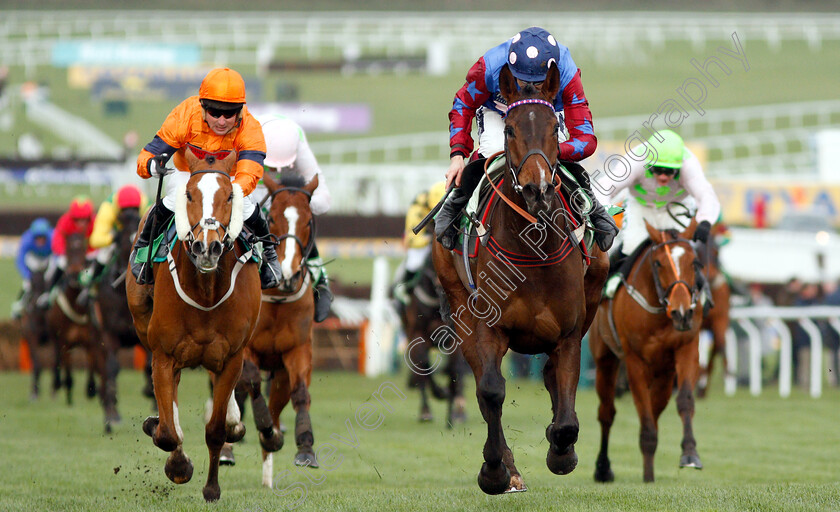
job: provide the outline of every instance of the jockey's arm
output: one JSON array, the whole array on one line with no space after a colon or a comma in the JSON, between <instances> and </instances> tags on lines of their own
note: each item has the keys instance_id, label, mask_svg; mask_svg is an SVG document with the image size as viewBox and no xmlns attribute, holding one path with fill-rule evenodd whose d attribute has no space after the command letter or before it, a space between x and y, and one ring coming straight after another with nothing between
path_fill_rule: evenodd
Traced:
<instances>
[{"instance_id":1,"label":"jockey's arm","mask_svg":"<svg viewBox=\"0 0 840 512\"><path fill-rule=\"evenodd\" d=\"M318 178L318 186L313 193L311 199L310 204L311 210L314 215L320 215L325 213L330 209L332 200L324 175L307 141L305 134L302 134L298 146L296 159L294 164L294 168L305 180L308 184L317 174Z\"/></svg>"},{"instance_id":2,"label":"jockey's arm","mask_svg":"<svg viewBox=\"0 0 840 512\"><path fill-rule=\"evenodd\" d=\"M560 160L579 161L585 159L595 151L597 144L597 139L594 133L591 113L588 102L584 95L579 68L565 87L560 93L562 99L564 120L569 136L567 141L559 142Z\"/></svg>"},{"instance_id":3,"label":"jockey's arm","mask_svg":"<svg viewBox=\"0 0 840 512\"><path fill-rule=\"evenodd\" d=\"M92 248L97 249L111 245L113 241L113 232L118 213L116 205L109 201L105 201L100 205L93 226L93 230L90 236L89 244Z\"/></svg>"},{"instance_id":4,"label":"jockey's arm","mask_svg":"<svg viewBox=\"0 0 840 512\"><path fill-rule=\"evenodd\" d=\"M718 220L721 210L721 206L718 198L712 186L706 178L698 159L689 151L690 156L684 160L683 165L680 171L680 183L685 189L690 196L694 198L697 204L697 212L695 216L698 223L704 221L714 224Z\"/></svg>"},{"instance_id":5,"label":"jockey's arm","mask_svg":"<svg viewBox=\"0 0 840 512\"><path fill-rule=\"evenodd\" d=\"M234 143L237 154L237 161L234 173L233 183L241 186L244 195L247 196L253 192L263 175L266 150L266 144L260 123L244 108L242 118Z\"/></svg>"}]
</instances>

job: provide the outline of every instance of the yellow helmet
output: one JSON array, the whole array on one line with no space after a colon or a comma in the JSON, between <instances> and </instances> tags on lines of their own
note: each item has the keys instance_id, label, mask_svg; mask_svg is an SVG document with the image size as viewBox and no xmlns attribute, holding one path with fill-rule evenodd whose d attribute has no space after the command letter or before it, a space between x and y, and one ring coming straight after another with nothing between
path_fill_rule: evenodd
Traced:
<instances>
[{"instance_id":1,"label":"yellow helmet","mask_svg":"<svg viewBox=\"0 0 840 512\"><path fill-rule=\"evenodd\" d=\"M201 84L199 90L199 97L203 106L225 110L234 110L246 103L246 98L245 83L241 75L237 72L228 68L217 68L212 70L206 75Z\"/></svg>"}]
</instances>

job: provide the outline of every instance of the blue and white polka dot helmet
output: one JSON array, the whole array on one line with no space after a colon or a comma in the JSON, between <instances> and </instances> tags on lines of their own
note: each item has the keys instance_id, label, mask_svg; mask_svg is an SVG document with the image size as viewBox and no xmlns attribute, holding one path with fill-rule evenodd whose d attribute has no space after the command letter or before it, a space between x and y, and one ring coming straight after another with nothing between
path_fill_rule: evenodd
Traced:
<instances>
[{"instance_id":1,"label":"blue and white polka dot helmet","mask_svg":"<svg viewBox=\"0 0 840 512\"><path fill-rule=\"evenodd\" d=\"M520 32L513 37L508 57L509 67L514 77L527 82L539 82L545 80L549 66L553 62L556 67L560 56L560 50L557 42L549 32L539 27L531 27Z\"/></svg>"}]
</instances>

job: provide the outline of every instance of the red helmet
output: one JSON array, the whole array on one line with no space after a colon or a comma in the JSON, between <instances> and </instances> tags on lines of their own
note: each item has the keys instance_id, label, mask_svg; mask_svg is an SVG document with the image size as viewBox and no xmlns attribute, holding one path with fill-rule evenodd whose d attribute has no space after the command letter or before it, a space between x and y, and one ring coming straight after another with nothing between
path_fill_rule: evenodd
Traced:
<instances>
[{"instance_id":1,"label":"red helmet","mask_svg":"<svg viewBox=\"0 0 840 512\"><path fill-rule=\"evenodd\" d=\"M199 90L199 99L207 106L224 110L232 110L246 103L246 98L245 83L241 75L237 72L228 68L217 68L212 70L206 75L201 84Z\"/></svg>"},{"instance_id":2,"label":"red helmet","mask_svg":"<svg viewBox=\"0 0 840 512\"><path fill-rule=\"evenodd\" d=\"M89 198L82 197L78 197L73 199L70 205L69 212L70 217L74 219L83 219L90 218L93 212L93 205Z\"/></svg>"},{"instance_id":3,"label":"red helmet","mask_svg":"<svg viewBox=\"0 0 840 512\"><path fill-rule=\"evenodd\" d=\"M116 192L115 203L119 209L130 208L140 208L141 200L142 195L140 189L134 185L125 185Z\"/></svg>"}]
</instances>

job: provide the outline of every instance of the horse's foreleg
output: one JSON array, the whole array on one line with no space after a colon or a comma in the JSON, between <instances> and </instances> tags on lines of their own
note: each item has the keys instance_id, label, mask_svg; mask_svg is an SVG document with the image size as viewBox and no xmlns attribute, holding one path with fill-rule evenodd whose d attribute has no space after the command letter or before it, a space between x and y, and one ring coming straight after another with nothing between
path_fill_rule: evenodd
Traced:
<instances>
[{"instance_id":1,"label":"horse's foreleg","mask_svg":"<svg viewBox=\"0 0 840 512\"><path fill-rule=\"evenodd\" d=\"M575 409L575 398L580 369L580 335L578 333L560 340L549 356L549 363L544 371L545 385L552 396L553 414L552 423L546 428L546 437L549 442L546 464L553 473L560 475L568 474L576 468L578 458L573 446L578 438L579 424Z\"/></svg>"},{"instance_id":2,"label":"horse's foreleg","mask_svg":"<svg viewBox=\"0 0 840 512\"><path fill-rule=\"evenodd\" d=\"M479 324L476 335L478 340L469 352L465 352L468 358L472 359L471 364L475 371L476 385L476 392L480 409L487 424L488 434L483 451L484 461L478 476L479 487L487 494L500 494L510 489L513 478L510 469L504 462L506 445L501 422L502 409L505 397L505 380L501 373L500 367L502 358L507 350L507 340L503 340L489 327L484 324ZM509 457L511 465L513 463L512 453ZM521 485L521 476L516 482Z\"/></svg>"},{"instance_id":3,"label":"horse's foreleg","mask_svg":"<svg viewBox=\"0 0 840 512\"><path fill-rule=\"evenodd\" d=\"M86 395L89 400L97 396L99 390L98 390L95 378L95 374L104 375L104 361L101 357L100 351L101 347L91 347L93 346L87 348L88 361L88 370L86 391Z\"/></svg>"},{"instance_id":4,"label":"horse's foreleg","mask_svg":"<svg viewBox=\"0 0 840 512\"><path fill-rule=\"evenodd\" d=\"M677 404L677 409L683 423L683 437L681 445L683 451L680 461L680 467L691 467L702 470L702 464L696 449L696 441L693 434L692 423L695 408L692 385L695 381L698 367L698 354L697 350L698 336L695 336L692 342L679 348L676 354L676 368L678 389Z\"/></svg>"},{"instance_id":5,"label":"horse's foreleg","mask_svg":"<svg viewBox=\"0 0 840 512\"><path fill-rule=\"evenodd\" d=\"M270 382L269 401L269 412L274 426L272 430L272 437L264 439L262 433L260 435L260 441L263 446L262 453L263 457L262 480L263 485L270 488L272 487L273 464L273 457L272 452L279 451L282 447L284 443L284 437L280 427L280 413L290 400L289 377L287 370L284 367L274 371ZM265 448L269 442L272 449L267 451Z\"/></svg>"},{"instance_id":6,"label":"horse's foreleg","mask_svg":"<svg viewBox=\"0 0 840 512\"><path fill-rule=\"evenodd\" d=\"M466 364L461 350L458 348L449 357L447 373L449 376L449 405L448 424L450 427L456 423L466 423L466 417L464 391L464 381L463 376L465 372L463 368Z\"/></svg>"},{"instance_id":7,"label":"horse's foreleg","mask_svg":"<svg viewBox=\"0 0 840 512\"><path fill-rule=\"evenodd\" d=\"M640 447L643 457L643 478L645 482L654 482L654 457L658 442L658 427L652 411L650 392L651 384L646 374L645 362L632 353L627 353L625 361L629 384L640 421Z\"/></svg>"},{"instance_id":8,"label":"horse's foreleg","mask_svg":"<svg viewBox=\"0 0 840 512\"><path fill-rule=\"evenodd\" d=\"M596 368L595 388L599 398L598 418L601 428L601 445L596 461L596 467L594 475L594 479L599 482L612 482L614 478L608 453L610 431L613 424L616 412L615 405L615 394L618 371L620 361L603 342L597 332L590 332L590 346L592 350Z\"/></svg>"},{"instance_id":9,"label":"horse's foreleg","mask_svg":"<svg viewBox=\"0 0 840 512\"><path fill-rule=\"evenodd\" d=\"M111 335L104 336L104 347L101 348L104 352L104 372L102 378L101 392L105 413L106 431L110 431L111 426L122 421L117 409L117 378L120 369L117 354L118 341Z\"/></svg>"},{"instance_id":10,"label":"horse's foreleg","mask_svg":"<svg viewBox=\"0 0 840 512\"><path fill-rule=\"evenodd\" d=\"M243 350L227 361L214 383L213 396L213 412L205 428L205 439L209 453L209 464L208 477L202 492L206 501L217 501L221 494L218 482L218 472L221 449L225 441L234 442L244 434L244 428L239 420L239 411L233 397L233 391L242 371L243 357ZM229 413L234 413L230 417Z\"/></svg>"},{"instance_id":11,"label":"horse's foreleg","mask_svg":"<svg viewBox=\"0 0 840 512\"><path fill-rule=\"evenodd\" d=\"M314 443L314 436L309 412L311 400L308 388L311 381L312 359L311 344L307 343L297 346L283 354L284 365L288 370L292 404L296 412L295 431L295 441L298 450L294 461L296 465L314 468L318 467L313 447Z\"/></svg>"}]
</instances>

